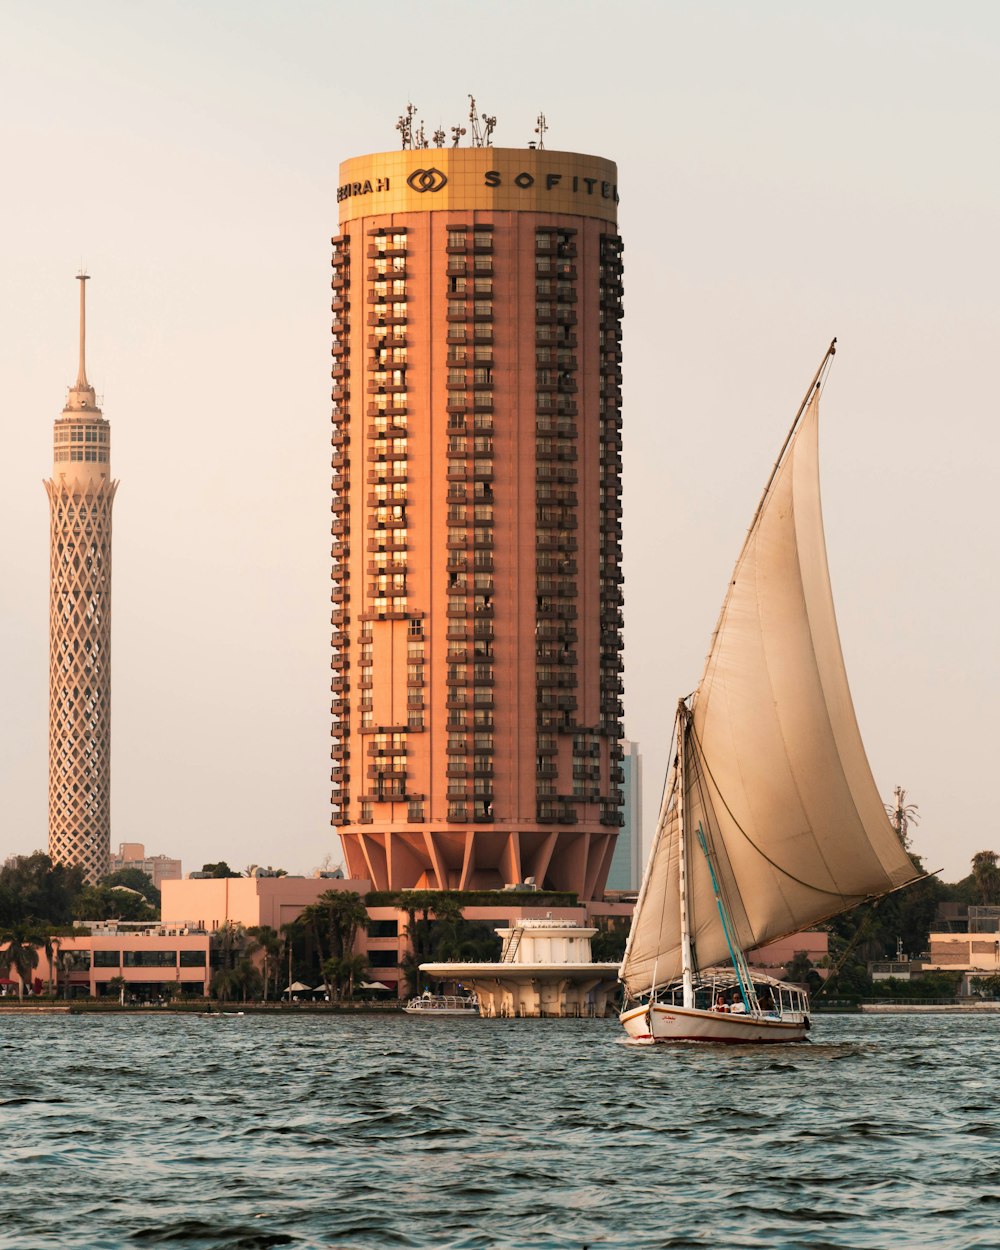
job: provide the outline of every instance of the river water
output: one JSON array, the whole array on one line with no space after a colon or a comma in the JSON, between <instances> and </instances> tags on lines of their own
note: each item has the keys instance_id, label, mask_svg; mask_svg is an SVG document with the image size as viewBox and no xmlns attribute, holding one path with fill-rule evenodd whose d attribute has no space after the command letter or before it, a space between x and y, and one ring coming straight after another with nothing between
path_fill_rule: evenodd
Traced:
<instances>
[{"instance_id":1,"label":"river water","mask_svg":"<svg viewBox=\"0 0 1000 1250\"><path fill-rule=\"evenodd\" d=\"M649 1047L624 1044L616 1021L422 1020L395 1016L130 1016L0 1016L0 1157L4 1187L0 1234L1 1250L159 1248L177 1250L458 1248L752 1247L951 1248L1000 1245L1000 1016L818 1017L810 1044L781 1048Z\"/></svg>"}]
</instances>

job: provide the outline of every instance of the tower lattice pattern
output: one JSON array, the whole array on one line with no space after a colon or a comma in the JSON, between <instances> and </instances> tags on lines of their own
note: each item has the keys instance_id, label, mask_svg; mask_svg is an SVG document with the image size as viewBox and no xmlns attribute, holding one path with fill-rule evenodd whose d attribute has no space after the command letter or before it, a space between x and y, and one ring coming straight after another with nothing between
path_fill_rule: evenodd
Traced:
<instances>
[{"instance_id":1,"label":"tower lattice pattern","mask_svg":"<svg viewBox=\"0 0 1000 1250\"><path fill-rule=\"evenodd\" d=\"M118 483L105 478L99 482L62 479L44 482L50 505L49 850L55 862L83 866L90 883L107 874L110 848L111 575L112 507Z\"/></svg>"}]
</instances>

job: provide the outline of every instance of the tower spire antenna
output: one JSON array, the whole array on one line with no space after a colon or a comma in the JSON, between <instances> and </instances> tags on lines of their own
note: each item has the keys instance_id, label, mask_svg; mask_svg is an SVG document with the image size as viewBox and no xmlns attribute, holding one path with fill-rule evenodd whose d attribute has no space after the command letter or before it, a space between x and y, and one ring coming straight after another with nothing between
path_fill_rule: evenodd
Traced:
<instances>
[{"instance_id":1,"label":"tower spire antenna","mask_svg":"<svg viewBox=\"0 0 1000 1250\"><path fill-rule=\"evenodd\" d=\"M78 375L76 383L76 389L89 389L89 384L86 377L85 366L85 324L86 320L85 297L86 283L89 279L89 275L82 268L77 276L80 286L79 348L79 362Z\"/></svg>"}]
</instances>

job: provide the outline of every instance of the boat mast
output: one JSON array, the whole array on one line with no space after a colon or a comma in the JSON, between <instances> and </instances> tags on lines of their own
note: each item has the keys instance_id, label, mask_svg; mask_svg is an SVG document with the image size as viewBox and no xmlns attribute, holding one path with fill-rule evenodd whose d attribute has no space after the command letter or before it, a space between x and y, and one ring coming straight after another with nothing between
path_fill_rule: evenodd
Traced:
<instances>
[{"instance_id":1,"label":"boat mast","mask_svg":"<svg viewBox=\"0 0 1000 1250\"><path fill-rule=\"evenodd\" d=\"M836 353L837 338L833 338L816 373L805 394L776 460L757 508L752 519L745 542L736 566L738 569L742 562L745 552L767 500L788 448L796 431L801 418L817 390L824 382L824 375Z\"/></svg>"},{"instance_id":2,"label":"boat mast","mask_svg":"<svg viewBox=\"0 0 1000 1250\"><path fill-rule=\"evenodd\" d=\"M694 1008L693 965L687 885L688 853L685 804L686 776L686 731L689 715L685 701L681 699L678 705L677 720L678 768L678 788L677 792L679 844L678 851L679 908L682 964L683 1007Z\"/></svg>"}]
</instances>

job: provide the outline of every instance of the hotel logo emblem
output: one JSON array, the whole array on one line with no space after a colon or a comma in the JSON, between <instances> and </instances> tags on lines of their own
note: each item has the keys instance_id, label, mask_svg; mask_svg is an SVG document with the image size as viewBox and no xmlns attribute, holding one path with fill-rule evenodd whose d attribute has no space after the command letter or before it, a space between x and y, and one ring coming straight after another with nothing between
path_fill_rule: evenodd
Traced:
<instances>
[{"instance_id":1,"label":"hotel logo emblem","mask_svg":"<svg viewBox=\"0 0 1000 1250\"><path fill-rule=\"evenodd\" d=\"M446 185L448 180L445 174L433 167L429 169L418 169L413 171L406 180L409 187L416 192L423 193L428 191L435 192L440 190Z\"/></svg>"}]
</instances>

